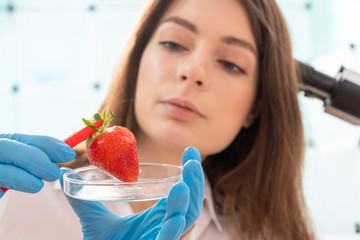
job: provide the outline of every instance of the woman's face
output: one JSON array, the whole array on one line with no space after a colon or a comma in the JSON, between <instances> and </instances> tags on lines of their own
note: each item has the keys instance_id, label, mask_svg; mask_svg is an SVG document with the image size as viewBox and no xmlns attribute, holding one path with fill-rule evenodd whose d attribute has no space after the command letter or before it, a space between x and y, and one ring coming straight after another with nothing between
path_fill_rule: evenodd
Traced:
<instances>
[{"instance_id":1,"label":"woman's face","mask_svg":"<svg viewBox=\"0 0 360 240\"><path fill-rule=\"evenodd\" d=\"M182 152L185 147L194 146L198 148L203 156L216 153L226 148L234 139L242 127L251 124L251 108L254 101L256 91L257 51L249 20L245 11L237 0L176 0L165 14L145 49L141 59L135 98L135 113L140 129L136 136L140 143L155 143Z\"/></svg>"}]
</instances>

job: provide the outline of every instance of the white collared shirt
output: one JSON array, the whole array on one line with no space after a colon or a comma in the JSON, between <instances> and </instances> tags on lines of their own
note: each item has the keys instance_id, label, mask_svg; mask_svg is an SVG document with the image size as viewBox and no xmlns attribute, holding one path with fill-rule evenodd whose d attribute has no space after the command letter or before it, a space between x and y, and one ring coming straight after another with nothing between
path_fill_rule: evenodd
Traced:
<instances>
[{"instance_id":1,"label":"white collared shirt","mask_svg":"<svg viewBox=\"0 0 360 240\"><path fill-rule=\"evenodd\" d=\"M226 229L222 226L223 218L216 214L213 200L212 195L212 191L208 180L205 176L205 189L203 207L201 215L197 221L194 226L184 239L187 240L227 240L234 239L229 236Z\"/></svg>"},{"instance_id":2,"label":"white collared shirt","mask_svg":"<svg viewBox=\"0 0 360 240\"><path fill-rule=\"evenodd\" d=\"M0 201L0 239L15 240L23 239L32 240L43 240L48 239L59 240L67 239L71 240L82 239L81 226L76 215L71 208L66 199L60 187L59 182L52 183L46 182L44 188L38 194L30 194L13 191L8 191ZM205 184L205 192L203 209L200 217L188 234L183 238L186 240L229 240L235 238L230 238L222 224L222 218L215 213L212 197L212 192L207 178ZM132 214L131 206L127 203L104 203L105 206L115 213L122 216Z\"/></svg>"}]
</instances>

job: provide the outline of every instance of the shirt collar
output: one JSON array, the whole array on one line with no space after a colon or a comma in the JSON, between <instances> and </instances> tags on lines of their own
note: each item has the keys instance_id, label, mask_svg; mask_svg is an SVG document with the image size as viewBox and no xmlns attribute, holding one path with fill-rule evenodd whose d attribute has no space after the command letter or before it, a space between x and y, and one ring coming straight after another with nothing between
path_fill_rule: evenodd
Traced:
<instances>
[{"instance_id":1,"label":"shirt collar","mask_svg":"<svg viewBox=\"0 0 360 240\"><path fill-rule=\"evenodd\" d=\"M206 175L205 176L205 183L204 202L204 208L205 206L208 210L210 214L211 220L214 221L218 231L222 231L222 227L220 223L219 219L215 211L213 199L212 195L212 191L209 180L208 179Z\"/></svg>"}]
</instances>

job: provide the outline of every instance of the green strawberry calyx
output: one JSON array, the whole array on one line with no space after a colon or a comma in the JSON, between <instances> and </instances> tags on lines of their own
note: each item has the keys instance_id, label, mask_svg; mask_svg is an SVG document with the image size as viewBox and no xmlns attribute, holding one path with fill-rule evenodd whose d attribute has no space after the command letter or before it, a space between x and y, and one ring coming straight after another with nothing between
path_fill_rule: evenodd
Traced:
<instances>
[{"instance_id":1,"label":"green strawberry calyx","mask_svg":"<svg viewBox=\"0 0 360 240\"><path fill-rule=\"evenodd\" d=\"M104 121L100 127L98 128L90 121L86 119L82 118L83 122L88 126L95 130L95 131L86 141L86 149L88 149L91 144L96 137L104 132L106 132L107 126L108 128L108 124L114 117L114 115L110 109L109 110L110 114L111 115L106 118L105 119L106 112L106 108L105 108L101 115L98 113L94 114L94 117L95 121L104 120Z\"/></svg>"}]
</instances>

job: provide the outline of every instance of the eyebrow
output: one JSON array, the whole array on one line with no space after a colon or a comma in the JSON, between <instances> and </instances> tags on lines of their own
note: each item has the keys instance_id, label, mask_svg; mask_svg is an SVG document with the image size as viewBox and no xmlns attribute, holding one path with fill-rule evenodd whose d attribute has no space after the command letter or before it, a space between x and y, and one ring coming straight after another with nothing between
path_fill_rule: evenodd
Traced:
<instances>
[{"instance_id":1,"label":"eyebrow","mask_svg":"<svg viewBox=\"0 0 360 240\"><path fill-rule=\"evenodd\" d=\"M257 52L255 47L250 43L247 41L233 37L229 37L231 36L227 37L223 37L222 40L221 38L222 42L229 44L243 47L249 50L257 56Z\"/></svg>"},{"instance_id":2,"label":"eyebrow","mask_svg":"<svg viewBox=\"0 0 360 240\"><path fill-rule=\"evenodd\" d=\"M243 47L249 50L257 56L257 52L255 47L250 43L248 41L233 37L229 36L225 37L223 37L222 36L221 41L227 44ZM195 25L188 21L182 18L174 16L167 18L166 19L162 21L162 23L169 22L173 22L182 26L194 33L197 34L198 32L198 30Z\"/></svg>"},{"instance_id":3,"label":"eyebrow","mask_svg":"<svg viewBox=\"0 0 360 240\"><path fill-rule=\"evenodd\" d=\"M198 33L198 31L195 25L184 19L174 16L172 17L170 17L162 21L162 23L169 22L173 22L178 24L186 28L192 32L194 33Z\"/></svg>"}]
</instances>

